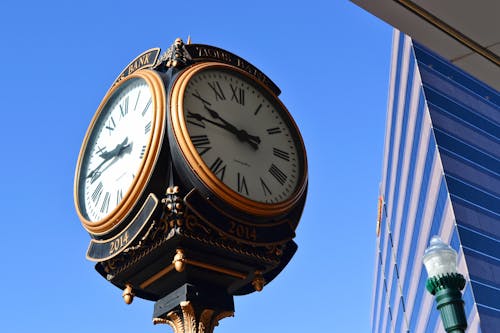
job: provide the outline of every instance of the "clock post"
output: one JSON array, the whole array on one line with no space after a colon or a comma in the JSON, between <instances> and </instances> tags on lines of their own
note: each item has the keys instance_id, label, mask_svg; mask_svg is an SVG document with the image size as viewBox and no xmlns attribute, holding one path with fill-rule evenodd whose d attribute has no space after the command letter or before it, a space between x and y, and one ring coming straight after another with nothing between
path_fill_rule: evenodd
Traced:
<instances>
[{"instance_id":1,"label":"clock post","mask_svg":"<svg viewBox=\"0 0 500 333\"><path fill-rule=\"evenodd\" d=\"M87 258L96 263L95 268L108 281L123 290L123 299L129 305L135 297L154 301L153 324L170 324L175 333L210 333L222 318L234 315L234 296L260 291L280 273L296 252L295 231L304 207L307 189L307 165L304 145L298 129L290 114L278 97L280 90L266 75L245 60L225 50L208 45L184 43L179 39L160 56L160 49L150 49L133 60L116 79L94 116L82 145L75 177L75 203L78 215L91 237Z\"/></svg>"},{"instance_id":2,"label":"clock post","mask_svg":"<svg viewBox=\"0 0 500 333\"><path fill-rule=\"evenodd\" d=\"M174 332L199 333L211 333L218 324L221 319L234 315L234 310L233 297L228 295L224 292L220 292L208 290L202 290L190 284L186 284L171 294L155 303L153 318L153 324L168 324L173 328Z\"/></svg>"}]
</instances>

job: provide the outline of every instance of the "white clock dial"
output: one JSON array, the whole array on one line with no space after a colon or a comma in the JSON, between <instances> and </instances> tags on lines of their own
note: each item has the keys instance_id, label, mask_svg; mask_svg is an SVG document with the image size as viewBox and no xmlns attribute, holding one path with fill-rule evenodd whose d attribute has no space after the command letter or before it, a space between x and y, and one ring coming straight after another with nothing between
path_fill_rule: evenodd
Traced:
<instances>
[{"instance_id":1,"label":"white clock dial","mask_svg":"<svg viewBox=\"0 0 500 333\"><path fill-rule=\"evenodd\" d=\"M184 120L191 142L204 163L216 177L237 194L253 201L266 204L282 203L294 195L302 179L304 165L302 146L298 133L287 111L263 88L240 72L216 68L210 68L199 71L191 77L185 88L183 100Z\"/></svg>"},{"instance_id":2,"label":"white clock dial","mask_svg":"<svg viewBox=\"0 0 500 333\"><path fill-rule=\"evenodd\" d=\"M152 103L152 96L150 88L145 80L138 76L127 81L111 95L95 121L92 131L89 135L80 169L80 176L78 190L79 201L82 214L87 220L93 222L101 220L118 206L131 187L139 171L149 145L154 118Z\"/></svg>"}]
</instances>

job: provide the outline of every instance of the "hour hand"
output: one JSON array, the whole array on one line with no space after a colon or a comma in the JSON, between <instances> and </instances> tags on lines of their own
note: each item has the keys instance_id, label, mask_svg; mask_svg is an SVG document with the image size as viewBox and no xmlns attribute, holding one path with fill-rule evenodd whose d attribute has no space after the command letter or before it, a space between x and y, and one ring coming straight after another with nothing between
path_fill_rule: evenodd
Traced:
<instances>
[{"instance_id":1,"label":"hour hand","mask_svg":"<svg viewBox=\"0 0 500 333\"><path fill-rule=\"evenodd\" d=\"M250 134L245 130L239 129L235 126L224 119L214 110L210 108L206 105L204 105L205 108L213 118L220 120L223 123L221 127L222 127L236 135L239 140L243 142L248 142L254 149L258 149L258 145L261 141L259 137Z\"/></svg>"},{"instance_id":2,"label":"hour hand","mask_svg":"<svg viewBox=\"0 0 500 333\"><path fill-rule=\"evenodd\" d=\"M120 154L124 149L128 147L127 142L128 144L128 137L126 137L123 141L123 142L119 144L112 150L108 152L109 151L105 151L99 155L99 156L105 160L108 160Z\"/></svg>"},{"instance_id":3,"label":"hour hand","mask_svg":"<svg viewBox=\"0 0 500 333\"><path fill-rule=\"evenodd\" d=\"M100 170L103 165L111 159L117 156L118 156L128 148L132 145L128 143L128 137L127 137L121 142L123 143L118 144L113 150L109 151L105 151L99 155L103 160L98 166L87 175L87 178L91 178L91 183L92 183L101 175L101 171Z\"/></svg>"}]
</instances>

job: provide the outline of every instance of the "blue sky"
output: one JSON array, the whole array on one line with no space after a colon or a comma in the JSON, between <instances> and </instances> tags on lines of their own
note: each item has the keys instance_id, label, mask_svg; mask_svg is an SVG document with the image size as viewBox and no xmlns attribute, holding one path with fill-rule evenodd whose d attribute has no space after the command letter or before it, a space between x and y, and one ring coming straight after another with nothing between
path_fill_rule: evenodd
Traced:
<instances>
[{"instance_id":1,"label":"blue sky","mask_svg":"<svg viewBox=\"0 0 500 333\"><path fill-rule=\"evenodd\" d=\"M375 250L378 185L380 181L392 28L348 1L311 1L304 3L285 1L253 1L248 3L233 1L200 2L142 1L83 1L76 3L60 1L4 1L0 6L0 98L1 102L0 149L2 153L0 193L2 240L0 327L3 332L86 332L100 330L110 332L170 332L171 328L151 325L153 303L137 299L129 306L123 303L120 292L94 271L93 264L84 258L90 238L79 222L73 203L73 177L80 146L92 116L113 80L134 57L152 47L166 48L177 38L191 36L193 42L217 46L243 57L267 74L282 90L280 97L296 120L306 144L309 166L309 189L307 202L295 239L300 249L284 271L261 292L235 298L235 317L222 320L215 332L270 332L278 330L290 332L369 332L371 295Z\"/></svg>"}]
</instances>

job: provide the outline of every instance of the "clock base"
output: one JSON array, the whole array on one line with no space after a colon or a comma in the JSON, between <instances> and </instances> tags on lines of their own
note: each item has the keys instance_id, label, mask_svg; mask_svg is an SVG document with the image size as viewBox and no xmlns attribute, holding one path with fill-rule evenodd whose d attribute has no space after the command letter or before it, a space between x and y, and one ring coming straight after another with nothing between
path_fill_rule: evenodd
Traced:
<instances>
[{"instance_id":1,"label":"clock base","mask_svg":"<svg viewBox=\"0 0 500 333\"><path fill-rule=\"evenodd\" d=\"M234 315L234 306L233 297L222 290L215 290L212 288L203 288L190 284L185 284L180 287L166 296L157 301L154 306L153 319L153 324L168 324L173 328L174 332L185 333L212 333L214 329L218 324L221 319Z\"/></svg>"}]
</instances>

